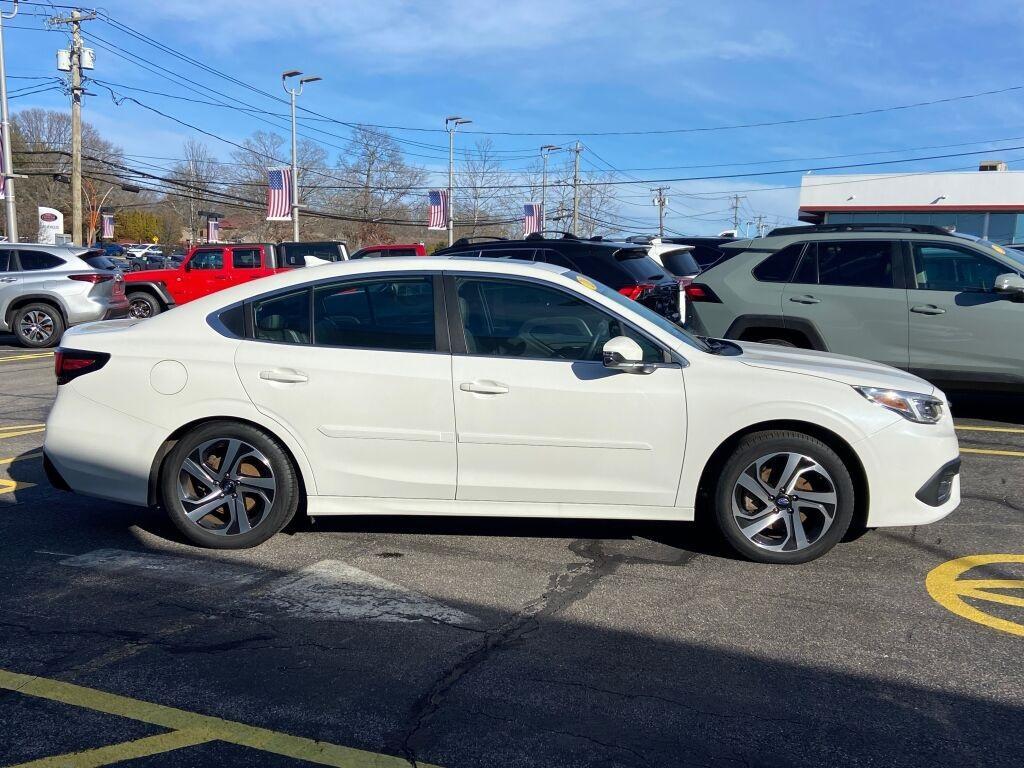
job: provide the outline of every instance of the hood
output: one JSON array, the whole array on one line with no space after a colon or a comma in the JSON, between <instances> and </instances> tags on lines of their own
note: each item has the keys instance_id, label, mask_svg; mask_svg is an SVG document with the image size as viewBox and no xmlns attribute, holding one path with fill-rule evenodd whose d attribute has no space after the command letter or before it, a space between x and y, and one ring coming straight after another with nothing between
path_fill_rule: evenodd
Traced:
<instances>
[{"instance_id":1,"label":"hood","mask_svg":"<svg viewBox=\"0 0 1024 768\"><path fill-rule=\"evenodd\" d=\"M180 275L182 270L176 269L153 269L151 270L145 270L129 272L124 273L125 282L129 283L134 282L165 282Z\"/></svg>"},{"instance_id":2,"label":"hood","mask_svg":"<svg viewBox=\"0 0 1024 768\"><path fill-rule=\"evenodd\" d=\"M935 391L935 387L919 377L893 367L858 358L817 351L748 342L735 342L743 349L743 355L738 359L749 366L825 378L853 386L871 386L930 394Z\"/></svg>"}]
</instances>

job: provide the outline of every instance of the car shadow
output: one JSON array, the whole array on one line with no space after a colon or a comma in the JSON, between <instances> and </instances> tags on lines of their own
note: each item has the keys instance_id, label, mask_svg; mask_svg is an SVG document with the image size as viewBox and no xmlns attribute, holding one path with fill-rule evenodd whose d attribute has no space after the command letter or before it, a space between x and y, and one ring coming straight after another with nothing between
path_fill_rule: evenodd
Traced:
<instances>
[{"instance_id":1,"label":"car shadow","mask_svg":"<svg viewBox=\"0 0 1024 768\"><path fill-rule=\"evenodd\" d=\"M949 399L951 411L955 419L974 419L994 421L1010 424L1024 424L1024 412L1021 408L1022 398L1020 393L1004 392L982 392L951 388L943 390Z\"/></svg>"}]
</instances>

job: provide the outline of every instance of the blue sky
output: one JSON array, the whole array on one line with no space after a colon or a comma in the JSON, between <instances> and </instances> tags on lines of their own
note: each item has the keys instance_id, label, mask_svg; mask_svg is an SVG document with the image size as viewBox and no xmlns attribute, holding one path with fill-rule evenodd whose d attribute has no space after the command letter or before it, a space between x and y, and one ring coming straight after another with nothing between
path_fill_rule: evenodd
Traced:
<instances>
[{"instance_id":1,"label":"blue sky","mask_svg":"<svg viewBox=\"0 0 1024 768\"><path fill-rule=\"evenodd\" d=\"M439 129L447 113L471 116L475 132L559 132L567 135L491 137L513 170L542 144L568 142L581 133L709 127L784 120L906 104L1022 85L1024 8L1011 0L901 2L630 2L623 0L470 1L318 0L270 6L239 0L167 0L163 2L105 0L103 8L113 19L256 87L279 94L279 72L293 67L324 77L301 98L305 106L340 120ZM636 136L583 136L585 172L615 166L624 181L718 175L981 150L1024 169L1024 151L1001 151L997 148L1024 145L1024 131L1023 91L879 114L774 127ZM800 172L780 175L671 183L668 226L677 232L714 233L728 225L728 194L742 193L744 219L759 213L788 224L795 215ZM100 19L84 25L98 56L94 78L122 85L194 97L169 78L155 75L101 47L109 46L263 108L282 109L267 98L185 64ZM87 119L131 155L178 157L189 129L129 103L116 106L106 92L96 86L84 109ZM42 31L49 4L22 4L22 13L5 33L9 76L36 77L55 75L54 51L66 43L64 33ZM241 113L137 92L135 96L162 111L236 141L264 125ZM649 230L657 221L647 183L624 185L623 225ZM444 133L395 131L396 137L429 145L407 149L429 157L409 158L439 173L447 166ZM959 169L975 165L980 155L862 169L881 172ZM66 96L55 91L13 99L11 107L66 107ZM347 127L320 123L337 137L319 136L330 144L344 146ZM816 161L804 158L894 150L905 152ZM203 136L214 152L225 157L232 147ZM914 152L912 148L968 143L972 146ZM11 79L12 91L36 81ZM461 135L467 144L483 136Z\"/></svg>"}]
</instances>

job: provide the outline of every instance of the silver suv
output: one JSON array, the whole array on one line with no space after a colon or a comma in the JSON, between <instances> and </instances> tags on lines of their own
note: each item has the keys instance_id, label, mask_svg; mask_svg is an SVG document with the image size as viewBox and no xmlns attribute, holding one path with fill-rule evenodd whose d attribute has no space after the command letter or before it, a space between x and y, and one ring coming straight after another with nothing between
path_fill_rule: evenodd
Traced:
<instances>
[{"instance_id":1,"label":"silver suv","mask_svg":"<svg viewBox=\"0 0 1024 768\"><path fill-rule=\"evenodd\" d=\"M0 331L11 331L22 345L35 348L56 346L67 327L91 321L123 317L127 316L128 304L125 295L123 277L114 264L102 251L79 247L0 243Z\"/></svg>"},{"instance_id":2,"label":"silver suv","mask_svg":"<svg viewBox=\"0 0 1024 768\"><path fill-rule=\"evenodd\" d=\"M949 389L986 387L1024 391L1024 252L926 225L846 224L777 229L766 237L725 245L723 259L697 276L697 281L686 287L688 314L686 326L697 334L821 350L874 360L910 371Z\"/></svg>"}]
</instances>

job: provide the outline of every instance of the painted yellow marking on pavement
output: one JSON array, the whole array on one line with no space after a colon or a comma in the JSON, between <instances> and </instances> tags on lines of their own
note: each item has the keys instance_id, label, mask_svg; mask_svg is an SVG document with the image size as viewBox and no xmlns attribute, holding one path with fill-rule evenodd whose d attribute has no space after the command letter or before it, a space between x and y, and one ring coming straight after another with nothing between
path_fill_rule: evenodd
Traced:
<instances>
[{"instance_id":1,"label":"painted yellow marking on pavement","mask_svg":"<svg viewBox=\"0 0 1024 768\"><path fill-rule=\"evenodd\" d=\"M998 449L986 449L968 448L960 447L960 453L987 455L1017 457L1024 457L1024 451L1014 451Z\"/></svg>"},{"instance_id":2,"label":"painted yellow marking on pavement","mask_svg":"<svg viewBox=\"0 0 1024 768\"><path fill-rule=\"evenodd\" d=\"M961 431L973 431L986 432L1003 433L1024 434L1024 428L1008 427L1001 427L956 425L954 429Z\"/></svg>"},{"instance_id":3,"label":"painted yellow marking on pavement","mask_svg":"<svg viewBox=\"0 0 1024 768\"><path fill-rule=\"evenodd\" d=\"M20 764L12 768L95 768L122 761L135 759L208 742L214 739L208 732L195 730L179 730L142 738L136 740L73 753L43 758Z\"/></svg>"},{"instance_id":4,"label":"painted yellow marking on pavement","mask_svg":"<svg viewBox=\"0 0 1024 768\"><path fill-rule=\"evenodd\" d=\"M21 456L4 458L0 458L0 466L1 466L42 457L42 452L40 451L29 453Z\"/></svg>"},{"instance_id":5,"label":"painted yellow marking on pavement","mask_svg":"<svg viewBox=\"0 0 1024 768\"><path fill-rule=\"evenodd\" d=\"M13 355L4 356L0 356L0 362L19 361L45 358L53 356L53 352L49 352L45 353L37 353Z\"/></svg>"},{"instance_id":6,"label":"painted yellow marking on pavement","mask_svg":"<svg viewBox=\"0 0 1024 768\"><path fill-rule=\"evenodd\" d=\"M967 556L946 562L932 570L926 577L926 588L930 596L946 609L962 617L993 629L1024 637L1024 624L991 615L967 602L964 598L1024 608L1024 598L989 590L1024 590L1024 579L964 579L960 577L978 566L1006 564L1024 564L1024 554L989 554Z\"/></svg>"},{"instance_id":7,"label":"painted yellow marking on pavement","mask_svg":"<svg viewBox=\"0 0 1024 768\"><path fill-rule=\"evenodd\" d=\"M45 426L37 426L28 428L6 430L0 429L0 440L27 435L39 433L45 431Z\"/></svg>"},{"instance_id":8,"label":"painted yellow marking on pavement","mask_svg":"<svg viewBox=\"0 0 1024 768\"><path fill-rule=\"evenodd\" d=\"M35 484L22 482L0 478L0 495L2 495L35 486Z\"/></svg>"},{"instance_id":9,"label":"painted yellow marking on pavement","mask_svg":"<svg viewBox=\"0 0 1024 768\"><path fill-rule=\"evenodd\" d=\"M400 757L376 753L284 733L140 700L52 679L17 673L0 669L0 688L36 697L147 723L191 735L180 737L185 741L202 737L201 741L222 741L299 760L342 768L408 768L409 762ZM60 756L60 762L53 764L73 768L95 767L130 758L113 756L105 763L90 760L87 753ZM111 746L107 749L127 749L141 741L152 743L153 736L135 741ZM167 742L156 742L157 746L171 743L169 738ZM75 761L78 756L85 756L82 762ZM416 761L425 768L436 768ZM168 745L163 751L178 748Z\"/></svg>"}]
</instances>

